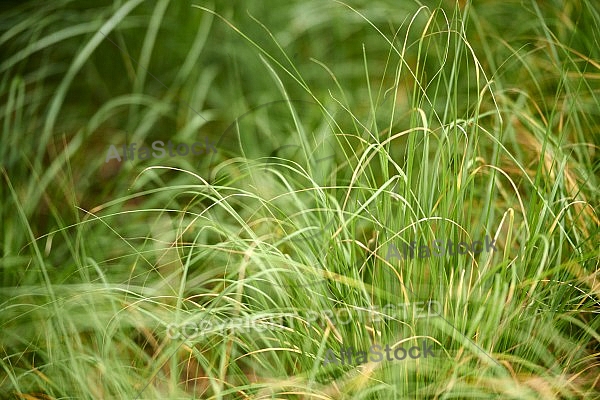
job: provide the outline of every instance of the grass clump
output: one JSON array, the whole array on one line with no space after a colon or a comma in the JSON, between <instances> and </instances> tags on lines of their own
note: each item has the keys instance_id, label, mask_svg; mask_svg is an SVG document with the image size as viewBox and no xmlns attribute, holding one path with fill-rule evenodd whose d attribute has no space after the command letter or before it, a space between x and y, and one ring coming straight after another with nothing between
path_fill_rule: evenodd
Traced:
<instances>
[{"instance_id":1,"label":"grass clump","mask_svg":"<svg viewBox=\"0 0 600 400\"><path fill-rule=\"evenodd\" d=\"M244 6L227 1L212 5L183 2L101 1L92 8L64 0L40 7L29 2L4 10L0 31L0 124L1 196L0 393L7 398L353 398L364 399L431 398L595 399L599 394L599 300L596 278L599 265L598 168L599 12L593 1L578 0L570 3L441 1L435 5L323 1L263 2ZM217 154L105 161L110 145L149 145L158 140L175 143L214 142ZM376 346L407 349L425 344L433 346L436 357L326 364L327 354ZM419 245L483 241L486 250L427 256ZM392 257L391 249L417 244L413 257Z\"/></svg>"}]
</instances>

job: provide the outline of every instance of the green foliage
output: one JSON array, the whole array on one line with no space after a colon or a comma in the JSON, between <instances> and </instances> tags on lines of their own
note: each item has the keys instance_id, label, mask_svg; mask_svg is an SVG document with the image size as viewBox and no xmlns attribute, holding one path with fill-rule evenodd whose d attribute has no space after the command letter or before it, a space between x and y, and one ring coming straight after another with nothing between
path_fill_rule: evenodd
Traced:
<instances>
[{"instance_id":1,"label":"green foliage","mask_svg":"<svg viewBox=\"0 0 600 400\"><path fill-rule=\"evenodd\" d=\"M600 335L598 271L600 265L599 174L600 11L594 1L440 1L437 5L391 1L306 1L216 2L116 0L93 3L61 0L42 5L32 1L1 9L0 28L0 304L0 398L96 398L545 399L594 399L600 397ZM218 154L105 162L108 147L166 141L191 144L206 137L217 144ZM369 349L373 344L409 347L432 343L437 357L351 364L323 362L329 349ZM471 242L488 236L495 239L498 251L425 258L387 258L389 247L446 240ZM386 305L439 303L436 313L394 312ZM331 319L331 310L345 310L350 324Z\"/></svg>"}]
</instances>

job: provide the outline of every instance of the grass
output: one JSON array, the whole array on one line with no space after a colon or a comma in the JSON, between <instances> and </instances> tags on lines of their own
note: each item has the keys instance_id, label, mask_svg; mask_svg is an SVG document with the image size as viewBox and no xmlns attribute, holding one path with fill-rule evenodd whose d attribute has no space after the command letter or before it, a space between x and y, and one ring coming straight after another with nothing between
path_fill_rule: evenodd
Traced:
<instances>
[{"instance_id":1,"label":"grass","mask_svg":"<svg viewBox=\"0 0 600 400\"><path fill-rule=\"evenodd\" d=\"M0 24L0 158L1 162L0 257L0 397L18 399L99 398L484 399L596 399L600 394L599 202L599 9L592 1L554 2L440 2L424 6L417 2L262 1L240 7L237 2L99 1L94 6L63 0L42 6L29 2L3 9ZM205 137L215 142L218 154L104 162L109 146L160 140L191 144ZM432 343L436 357L367 363L362 365L322 364L328 350L367 349L373 344L408 347ZM495 240L497 251L412 259L387 257L391 245L482 240L486 235ZM415 305L438 304L434 312Z\"/></svg>"}]
</instances>

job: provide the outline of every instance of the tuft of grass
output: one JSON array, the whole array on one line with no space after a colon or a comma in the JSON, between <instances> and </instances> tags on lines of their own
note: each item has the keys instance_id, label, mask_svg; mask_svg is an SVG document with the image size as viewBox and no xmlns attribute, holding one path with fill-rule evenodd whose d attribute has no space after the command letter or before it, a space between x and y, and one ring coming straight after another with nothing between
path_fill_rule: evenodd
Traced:
<instances>
[{"instance_id":1,"label":"tuft of grass","mask_svg":"<svg viewBox=\"0 0 600 400\"><path fill-rule=\"evenodd\" d=\"M0 330L0 393L2 398L156 398L549 399L593 399L599 397L600 301L596 280L600 261L598 93L600 12L592 1L546 2L439 1L434 7L416 2L266 1L239 6L238 2L100 1L93 6L62 0L43 6L27 2L3 11L0 26L0 169L4 184L0 186ZM129 143L149 146L157 140L185 143L214 141L218 153L105 162L108 148ZM435 357L355 364L323 363L328 351L367 350L374 344L406 349L424 342L434 345ZM494 240L497 250L431 257L390 258L392 246L482 240ZM437 309L420 310L418 305L435 304Z\"/></svg>"}]
</instances>

